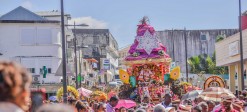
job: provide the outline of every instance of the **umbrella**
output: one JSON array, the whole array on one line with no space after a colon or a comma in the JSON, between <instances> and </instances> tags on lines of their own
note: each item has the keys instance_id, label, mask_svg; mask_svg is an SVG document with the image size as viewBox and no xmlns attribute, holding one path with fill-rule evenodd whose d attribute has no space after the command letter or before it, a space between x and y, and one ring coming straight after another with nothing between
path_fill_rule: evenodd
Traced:
<instances>
[{"instance_id":1,"label":"umbrella","mask_svg":"<svg viewBox=\"0 0 247 112\"><path fill-rule=\"evenodd\" d=\"M81 87L81 88L78 89L79 94L86 97L90 97L90 95L92 92L92 91Z\"/></svg>"},{"instance_id":2,"label":"umbrella","mask_svg":"<svg viewBox=\"0 0 247 112\"><path fill-rule=\"evenodd\" d=\"M194 90L192 91L187 93L183 95L181 100L184 100L189 99L194 100L201 92L202 94L202 90Z\"/></svg>"},{"instance_id":3,"label":"umbrella","mask_svg":"<svg viewBox=\"0 0 247 112\"><path fill-rule=\"evenodd\" d=\"M56 101L57 99L57 97L55 96L50 96L48 99L51 101Z\"/></svg>"},{"instance_id":4,"label":"umbrella","mask_svg":"<svg viewBox=\"0 0 247 112\"><path fill-rule=\"evenodd\" d=\"M206 89L198 96L200 97L204 100L211 100L217 102L221 102L221 98L223 95L227 95L233 98L235 98L235 96L230 90L220 87L211 87Z\"/></svg>"},{"instance_id":5,"label":"umbrella","mask_svg":"<svg viewBox=\"0 0 247 112\"><path fill-rule=\"evenodd\" d=\"M126 108L130 108L136 106L136 103L134 101L130 100L119 100L119 101L115 108L125 107Z\"/></svg>"}]
</instances>

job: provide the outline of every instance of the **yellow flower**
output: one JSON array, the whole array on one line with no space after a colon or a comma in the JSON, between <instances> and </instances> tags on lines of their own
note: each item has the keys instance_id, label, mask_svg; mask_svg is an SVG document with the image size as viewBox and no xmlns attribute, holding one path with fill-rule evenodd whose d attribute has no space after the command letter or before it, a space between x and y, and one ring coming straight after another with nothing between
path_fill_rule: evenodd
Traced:
<instances>
[{"instance_id":1,"label":"yellow flower","mask_svg":"<svg viewBox=\"0 0 247 112\"><path fill-rule=\"evenodd\" d=\"M79 99L79 94L77 90L73 87L71 86L67 86L67 89L68 93L72 93L73 97L77 99ZM63 93L63 87L62 87L58 89L57 93L57 97L58 101L62 101Z\"/></svg>"},{"instance_id":2,"label":"yellow flower","mask_svg":"<svg viewBox=\"0 0 247 112\"><path fill-rule=\"evenodd\" d=\"M180 67L176 67L171 71L170 76L170 78L174 80L177 80L180 76Z\"/></svg>"}]
</instances>

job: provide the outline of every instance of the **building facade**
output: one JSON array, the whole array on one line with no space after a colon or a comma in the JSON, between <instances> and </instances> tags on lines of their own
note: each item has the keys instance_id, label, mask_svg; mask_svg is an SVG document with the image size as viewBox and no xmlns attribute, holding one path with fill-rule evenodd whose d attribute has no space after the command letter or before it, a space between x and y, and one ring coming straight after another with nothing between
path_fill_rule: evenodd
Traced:
<instances>
[{"instance_id":1,"label":"building facade","mask_svg":"<svg viewBox=\"0 0 247 112\"><path fill-rule=\"evenodd\" d=\"M127 55L128 57L129 52L128 54L131 45L128 45L122 48L120 48L118 52L119 52L119 60L118 58L119 64L119 69L127 70L127 66L124 64L124 60Z\"/></svg>"},{"instance_id":2,"label":"building facade","mask_svg":"<svg viewBox=\"0 0 247 112\"><path fill-rule=\"evenodd\" d=\"M236 90L241 91L247 87L246 71L247 63L247 29L246 29L244 30L243 31L243 37L242 35L243 41L243 50L244 68L244 76L243 78L241 74L240 57L240 42L239 38L240 34L239 33L233 34L235 35L230 36L223 40L218 42L215 44L216 48L216 65L219 66L228 66L229 70L229 87L232 92L235 92ZM242 87L241 84L241 79L244 78L244 83L245 87Z\"/></svg>"},{"instance_id":3,"label":"building facade","mask_svg":"<svg viewBox=\"0 0 247 112\"><path fill-rule=\"evenodd\" d=\"M186 72L186 68L185 49L185 36L187 40L187 58L191 58L190 57L202 54L207 54L211 56L212 56L215 50L215 44L216 38L218 35L222 35L225 37L227 37L237 33L238 30L236 29L221 29L213 30L214 29L210 30L173 30L157 31L156 33L160 40L162 44L166 46L167 50L167 52L173 60L173 62L177 65L181 67L181 72L184 73Z\"/></svg>"},{"instance_id":4,"label":"building facade","mask_svg":"<svg viewBox=\"0 0 247 112\"><path fill-rule=\"evenodd\" d=\"M0 59L14 60L20 63L26 67L32 74L33 79L33 83L61 83L60 77L55 76L55 73L58 67L61 62L62 55L60 31L60 22L55 20L49 20L38 15L22 7L19 7L11 11L0 17L0 50L1 54ZM48 73L45 79L42 75L42 70L43 66L46 66Z\"/></svg>"},{"instance_id":5,"label":"building facade","mask_svg":"<svg viewBox=\"0 0 247 112\"><path fill-rule=\"evenodd\" d=\"M97 60L98 63L93 63L95 64L90 66L94 66L95 70L97 70L97 72L96 74L95 72L93 76L98 77L98 78L97 82L106 84L114 79L115 75L118 75L118 70L117 72L118 64L118 43L108 29L73 29L72 32L76 34L77 40L78 45L83 46L88 46L88 48L85 48L81 49L82 54L83 58L88 59L92 58L96 60ZM88 75L92 73L86 73L88 74L84 74L84 75ZM68 43L72 43L72 40L71 42Z\"/></svg>"}]
</instances>

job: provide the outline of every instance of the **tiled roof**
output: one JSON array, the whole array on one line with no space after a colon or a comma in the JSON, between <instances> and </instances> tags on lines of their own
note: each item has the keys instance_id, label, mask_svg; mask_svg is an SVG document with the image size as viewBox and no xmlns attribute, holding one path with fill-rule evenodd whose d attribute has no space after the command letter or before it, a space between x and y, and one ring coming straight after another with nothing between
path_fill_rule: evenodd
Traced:
<instances>
[{"instance_id":1,"label":"tiled roof","mask_svg":"<svg viewBox=\"0 0 247 112\"><path fill-rule=\"evenodd\" d=\"M51 21L36 14L27 9L26 9L21 6L18 7L11 11L1 16L0 19L1 22L5 21L6 23L6 21L9 22L15 22L20 21L24 22L22 21L29 22L54 22L56 21Z\"/></svg>"}]
</instances>

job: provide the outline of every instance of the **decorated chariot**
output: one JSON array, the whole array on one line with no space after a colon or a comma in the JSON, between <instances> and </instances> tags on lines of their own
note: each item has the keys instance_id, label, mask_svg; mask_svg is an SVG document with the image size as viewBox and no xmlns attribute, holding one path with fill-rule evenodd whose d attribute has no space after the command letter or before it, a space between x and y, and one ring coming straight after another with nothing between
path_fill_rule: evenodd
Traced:
<instances>
[{"instance_id":1,"label":"decorated chariot","mask_svg":"<svg viewBox=\"0 0 247 112\"><path fill-rule=\"evenodd\" d=\"M155 32L154 28L150 25L148 23L148 18L144 17L140 22L137 29L137 34L134 41L129 50L129 55L125 58L124 62L127 67L127 70L125 70L119 69L120 79L124 82L125 86L129 84L130 84L132 89L131 98L138 98L142 99L144 96L148 96L154 101L160 101L158 100L166 94L164 93L170 92L169 86L169 82L166 86L164 82L169 80L170 79L176 80L178 79L180 74L180 70L178 66L176 69L175 67L173 71L171 71L170 66L172 60L168 54L166 52L166 48L159 40Z\"/></svg>"}]
</instances>

